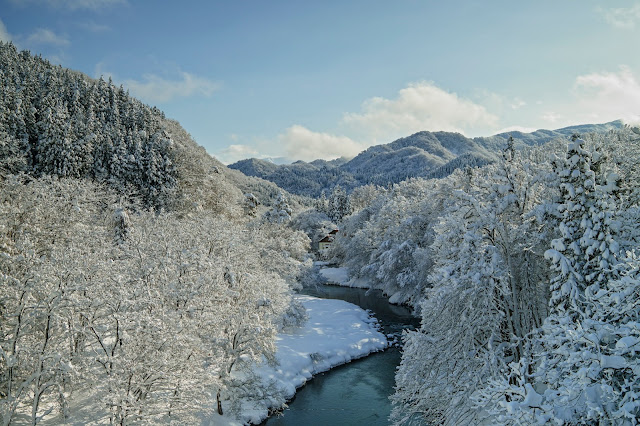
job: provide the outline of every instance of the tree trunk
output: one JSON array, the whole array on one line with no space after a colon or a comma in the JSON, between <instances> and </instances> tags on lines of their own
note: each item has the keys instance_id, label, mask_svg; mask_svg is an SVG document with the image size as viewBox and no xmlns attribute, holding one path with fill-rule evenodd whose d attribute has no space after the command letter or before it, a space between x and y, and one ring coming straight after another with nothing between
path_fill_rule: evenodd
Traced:
<instances>
[{"instance_id":1,"label":"tree trunk","mask_svg":"<svg viewBox=\"0 0 640 426\"><path fill-rule=\"evenodd\" d=\"M220 394L220 390L218 390L217 395L217 411L219 415L223 415L222 405L221 403Z\"/></svg>"}]
</instances>

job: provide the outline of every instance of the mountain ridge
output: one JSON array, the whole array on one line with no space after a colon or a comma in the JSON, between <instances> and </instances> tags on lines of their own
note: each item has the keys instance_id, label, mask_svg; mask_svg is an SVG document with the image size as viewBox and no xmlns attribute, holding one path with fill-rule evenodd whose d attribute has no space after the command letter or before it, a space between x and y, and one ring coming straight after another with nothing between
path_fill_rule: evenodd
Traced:
<instances>
[{"instance_id":1,"label":"mountain ridge","mask_svg":"<svg viewBox=\"0 0 640 426\"><path fill-rule=\"evenodd\" d=\"M510 136L514 138L516 147L533 146L540 145L554 139L568 137L575 133L605 132L623 127L622 121L617 120L608 123L575 125L553 130L540 129L530 133L526 133L518 131L506 132L487 137L468 138L459 133L439 131L421 131L385 144L375 145L366 149L352 159L348 160L342 158L328 161L319 159L310 162L296 161L290 164L278 165L268 161L252 158L241 160L228 166L250 176L258 177L272 182L291 193L305 196L318 197L323 192L330 192L337 184L349 191L359 186L372 184L384 186L400 182L408 178L417 177L434 178L446 176L458 168L468 166L477 167L494 161L505 146Z\"/></svg>"}]
</instances>

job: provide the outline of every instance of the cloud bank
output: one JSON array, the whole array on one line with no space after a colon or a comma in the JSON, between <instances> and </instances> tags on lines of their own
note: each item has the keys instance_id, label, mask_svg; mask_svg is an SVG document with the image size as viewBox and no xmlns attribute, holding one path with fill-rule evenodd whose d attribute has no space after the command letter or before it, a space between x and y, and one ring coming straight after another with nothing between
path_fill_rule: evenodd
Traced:
<instances>
[{"instance_id":1,"label":"cloud bank","mask_svg":"<svg viewBox=\"0 0 640 426\"><path fill-rule=\"evenodd\" d=\"M601 13L603 13L606 22L615 27L622 29L634 29L639 22L640 24L640 3L639 5L635 5L629 8L624 8L600 9Z\"/></svg>"},{"instance_id":2,"label":"cloud bank","mask_svg":"<svg viewBox=\"0 0 640 426\"><path fill-rule=\"evenodd\" d=\"M640 118L640 83L629 67L623 66L616 72L608 72L594 73L578 76L575 82L574 90L578 98L578 107L583 115L583 120L591 120L599 122L621 119L628 122L637 122Z\"/></svg>"},{"instance_id":3,"label":"cloud bank","mask_svg":"<svg viewBox=\"0 0 640 426\"><path fill-rule=\"evenodd\" d=\"M412 83L399 91L396 99L387 99L380 97L374 97L367 100L362 104L362 111L358 113L346 113L343 118L343 123L358 132L367 135L370 144L387 142L393 139L423 130L460 132L469 135L473 135L481 133L487 129L497 127L498 117L488 112L485 107L446 91L429 82Z\"/></svg>"},{"instance_id":4,"label":"cloud bank","mask_svg":"<svg viewBox=\"0 0 640 426\"><path fill-rule=\"evenodd\" d=\"M622 66L616 71L596 72L577 76L572 87L568 87L562 104L554 104L553 109L547 107L546 101L505 97L485 91L475 98L480 99L479 103L442 89L430 82L413 83L400 90L392 99L373 97L364 101L360 111L344 113L341 120L337 125L338 131L330 133L312 130L300 124L289 127L269 143L263 143L259 150L267 149L271 157L278 157L283 150L288 158L307 161L318 159L332 159L343 156L352 157L372 145L386 143L422 130L459 132L469 137L490 135L508 131L531 132L540 128L554 129L571 125L607 122L620 119L628 123L640 123L640 79L628 66ZM241 158L266 156L251 148L252 153ZM486 104L500 113L500 117L487 109ZM524 121L532 124L525 126L513 122Z\"/></svg>"},{"instance_id":5,"label":"cloud bank","mask_svg":"<svg viewBox=\"0 0 640 426\"><path fill-rule=\"evenodd\" d=\"M84 9L87 10L97 10L119 5L127 5L127 0L12 0L13 3L18 5L33 4L45 4L50 7L59 9L80 10Z\"/></svg>"},{"instance_id":6,"label":"cloud bank","mask_svg":"<svg viewBox=\"0 0 640 426\"><path fill-rule=\"evenodd\" d=\"M346 112L339 124L345 135L338 135L311 130L301 125L291 126L278 136L278 142L285 148L287 157L307 161L318 159L334 159L338 157L353 157L368 147L377 144L390 142L398 138L423 130L459 132L465 134L475 135L496 127L498 122L498 117L488 112L485 107L455 94L446 91L429 82L412 83L400 90L394 100L381 97L373 97L364 101L360 112Z\"/></svg>"},{"instance_id":7,"label":"cloud bank","mask_svg":"<svg viewBox=\"0 0 640 426\"><path fill-rule=\"evenodd\" d=\"M225 149L215 154L215 157L220 161L225 164L231 164L236 162L240 160L251 158L260 158L264 157L256 149L252 147L247 145L237 144L232 144Z\"/></svg>"},{"instance_id":8,"label":"cloud bank","mask_svg":"<svg viewBox=\"0 0 640 426\"><path fill-rule=\"evenodd\" d=\"M352 158L370 146L388 142L423 130L438 131L451 131L473 136L486 133L499 127L497 116L488 112L484 106L444 90L429 82L417 82L409 85L398 92L396 98L373 97L364 101L359 112L345 112L337 126L340 134L315 131L299 124L290 126L269 143L262 143L260 149L267 149L265 153L245 145L235 144L220 152L218 156L228 163L251 157L260 158L281 156L283 151L287 157L295 160L312 161L318 159L330 160L340 157ZM519 101L517 108L524 105L524 101Z\"/></svg>"},{"instance_id":9,"label":"cloud bank","mask_svg":"<svg viewBox=\"0 0 640 426\"><path fill-rule=\"evenodd\" d=\"M54 32L48 29L38 28L35 32L28 36L26 40L25 40L27 44L34 45L41 45L46 44L55 46L62 47L70 45L70 41L67 37L55 34Z\"/></svg>"},{"instance_id":10,"label":"cloud bank","mask_svg":"<svg viewBox=\"0 0 640 426\"><path fill-rule=\"evenodd\" d=\"M355 156L366 147L346 136L338 136L326 133L316 132L312 131L301 125L295 125L288 128L283 134L279 135L279 140L285 148L288 157L298 160L308 161L312 161L316 159L333 159L344 156L349 158Z\"/></svg>"}]
</instances>

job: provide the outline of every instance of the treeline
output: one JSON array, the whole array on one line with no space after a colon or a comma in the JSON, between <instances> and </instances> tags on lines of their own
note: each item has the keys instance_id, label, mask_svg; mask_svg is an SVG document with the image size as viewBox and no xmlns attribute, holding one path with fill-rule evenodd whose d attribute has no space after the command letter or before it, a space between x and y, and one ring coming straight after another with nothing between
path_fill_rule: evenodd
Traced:
<instances>
[{"instance_id":1,"label":"treeline","mask_svg":"<svg viewBox=\"0 0 640 426\"><path fill-rule=\"evenodd\" d=\"M397 424L530 424L550 422L561 424L635 424L640 415L640 365L637 354L640 349L640 285L637 252L640 241L637 226L640 216L637 160L640 156L640 138L636 127L615 132L550 142L539 148L516 150L511 142L503 152L501 160L481 168L464 168L441 180L413 179L394 186L389 192L381 190L369 204L345 219L332 254L349 267L352 277L364 277L396 302L412 304L422 316L422 328L404 335L404 354L397 375L392 420Z\"/></svg>"},{"instance_id":2,"label":"treeline","mask_svg":"<svg viewBox=\"0 0 640 426\"><path fill-rule=\"evenodd\" d=\"M149 107L132 97L121 87L116 87L111 81L93 80L77 72L50 64L47 60L32 55L27 51L18 52L13 44L0 42L0 173L26 172L36 176L51 175L62 177L88 178L107 183L116 190L133 192L140 196L146 205L158 208L164 207L176 186L177 177L173 159L171 138L161 127L165 115L157 109Z\"/></svg>"}]
</instances>

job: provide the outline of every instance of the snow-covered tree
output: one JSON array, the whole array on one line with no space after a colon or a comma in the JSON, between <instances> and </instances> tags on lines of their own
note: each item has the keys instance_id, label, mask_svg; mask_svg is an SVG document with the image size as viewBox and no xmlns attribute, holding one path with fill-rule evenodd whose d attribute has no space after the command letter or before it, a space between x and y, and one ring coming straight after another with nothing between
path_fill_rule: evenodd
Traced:
<instances>
[{"instance_id":1,"label":"snow-covered tree","mask_svg":"<svg viewBox=\"0 0 640 426\"><path fill-rule=\"evenodd\" d=\"M131 225L131 221L129 215L125 209L121 207L117 207L114 212L113 215L114 241L119 244L125 242L130 232Z\"/></svg>"},{"instance_id":2,"label":"snow-covered tree","mask_svg":"<svg viewBox=\"0 0 640 426\"><path fill-rule=\"evenodd\" d=\"M517 362L530 351L525 342L529 333L541 324L546 314L545 269L542 257L544 234L535 219L535 210L545 187L536 183L545 172L508 146L501 161L476 172L454 173L450 179L455 179L458 187L446 203L439 222L434 228L435 236L430 249L433 261L429 282L433 288L426 290L424 301L421 305L422 329L407 334L402 362L396 376L393 419L398 425L408 421L425 421L446 424L478 423L483 414L474 406L472 396L492 380L503 377L510 362Z\"/></svg>"},{"instance_id":3,"label":"snow-covered tree","mask_svg":"<svg viewBox=\"0 0 640 426\"><path fill-rule=\"evenodd\" d=\"M92 418L114 423L193 423L205 407L216 408L216 393L226 412L238 413L243 399L257 398L266 392L252 371L256 363L272 360L276 332L286 326L304 320L304 312L291 303L290 286L308 248L308 239L301 233L285 228L279 231L253 224L252 228L202 212L185 215L146 212L135 206L136 214L124 215L126 203L115 217L121 237L126 233L126 244L114 244L113 206L119 197L83 181L45 177L27 180L19 175L0 181L2 199L0 203L0 334L0 413L4 423L12 423L17 416L65 422L78 413L78 398L82 398L82 410L90 410ZM235 279L225 279L225 266Z\"/></svg>"},{"instance_id":4,"label":"snow-covered tree","mask_svg":"<svg viewBox=\"0 0 640 426\"><path fill-rule=\"evenodd\" d=\"M343 218L351 213L351 207L349 202L349 198L345 190L338 184L333 190L328 200L327 205L327 213L330 218L335 222L340 222Z\"/></svg>"},{"instance_id":5,"label":"snow-covered tree","mask_svg":"<svg viewBox=\"0 0 640 426\"><path fill-rule=\"evenodd\" d=\"M257 210L260 203L256 196L251 193L244 193L244 203L243 207L246 214L251 217L255 217L257 214Z\"/></svg>"},{"instance_id":6,"label":"snow-covered tree","mask_svg":"<svg viewBox=\"0 0 640 426\"><path fill-rule=\"evenodd\" d=\"M47 178L24 183L20 177L13 176L0 183L2 197L0 231L0 307L0 378L1 410L4 425L11 423L18 411L29 415L34 425L55 410L67 415L67 404L72 385L78 377L74 367L78 338L76 325L77 295L85 291L92 264L98 251L95 246L96 237L85 224L95 211L99 199L109 201L109 195L97 192L81 183Z\"/></svg>"},{"instance_id":7,"label":"snow-covered tree","mask_svg":"<svg viewBox=\"0 0 640 426\"><path fill-rule=\"evenodd\" d=\"M381 187L369 184L355 188L349 195L349 203L351 208L354 212L362 209L370 205L373 200L386 190Z\"/></svg>"},{"instance_id":8,"label":"snow-covered tree","mask_svg":"<svg viewBox=\"0 0 640 426\"><path fill-rule=\"evenodd\" d=\"M323 189L320 196L315 200L315 204L314 206L317 211L328 215L328 202L327 200L325 191Z\"/></svg>"},{"instance_id":9,"label":"snow-covered tree","mask_svg":"<svg viewBox=\"0 0 640 426\"><path fill-rule=\"evenodd\" d=\"M590 150L583 139L574 138L569 145L565 159L556 162L555 171L561 183L561 194L557 206L559 216L558 229L560 237L554 240L546 254L556 275L551 281L551 312L541 328L540 343L533 356L537 363L533 374L521 365L511 365L510 381L497 380L483 392L479 403L501 422L514 424L551 422L575 424L634 424L640 414L639 383L636 348L639 341L637 323L640 313L637 306L638 276L637 261L631 247L622 248L629 239L620 231L629 228L623 224L629 217L621 213L620 207L625 205L619 184L621 180L618 174L607 166L601 150Z\"/></svg>"},{"instance_id":10,"label":"snow-covered tree","mask_svg":"<svg viewBox=\"0 0 640 426\"><path fill-rule=\"evenodd\" d=\"M94 178L120 190L131 189L142 195L147 206L166 207L167 199L176 186L176 171L171 158L175 155L169 136L162 131L164 116L158 111L152 109L129 97L122 88L115 87L111 81L93 81L79 73L53 66L45 60L33 57L27 52L18 53L13 45L0 42L0 68L7 71L1 76L2 97L0 101L1 128L6 134L0 148L0 156L10 161L12 172L25 171L35 175L52 174L62 177Z\"/></svg>"},{"instance_id":11,"label":"snow-covered tree","mask_svg":"<svg viewBox=\"0 0 640 426\"><path fill-rule=\"evenodd\" d=\"M268 222L280 224L288 222L291 218L292 210L288 203L286 196L281 192L280 192L271 209L265 213L264 218Z\"/></svg>"}]
</instances>

